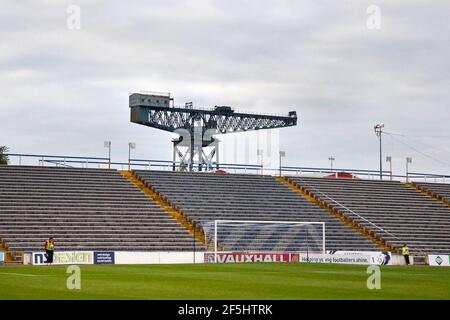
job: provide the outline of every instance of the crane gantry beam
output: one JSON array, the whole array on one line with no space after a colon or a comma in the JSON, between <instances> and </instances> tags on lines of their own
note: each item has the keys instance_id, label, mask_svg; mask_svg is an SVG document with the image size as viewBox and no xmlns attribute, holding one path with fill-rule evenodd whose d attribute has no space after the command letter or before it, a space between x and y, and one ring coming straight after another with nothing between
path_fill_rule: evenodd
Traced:
<instances>
[{"instance_id":1,"label":"crane gantry beam","mask_svg":"<svg viewBox=\"0 0 450 320\"><path fill-rule=\"evenodd\" d=\"M197 155L199 163L204 163L208 169L212 167L210 163L215 155L218 164L218 142L212 135L252 131L256 130L282 128L297 125L297 115L295 111L290 111L287 116L276 115L236 112L229 106L218 106L208 109L193 108L191 103L187 103L184 108L171 106L173 99L169 94L147 94L135 93L130 96L131 122L166 131L178 133L182 136L178 140L173 140L174 146L174 163L177 156L181 159L182 163L186 162L188 166L192 170L195 155ZM214 148L208 155L201 149L208 146ZM188 151L184 153L180 151L179 146L188 147ZM194 136L198 137L200 133L200 142L196 143ZM187 131L188 136L183 135L179 131Z\"/></svg>"},{"instance_id":2,"label":"crane gantry beam","mask_svg":"<svg viewBox=\"0 0 450 320\"><path fill-rule=\"evenodd\" d=\"M209 110L165 107L137 106L131 106L131 120L132 122L170 132L173 132L180 128L189 129L199 124L204 130L213 129L215 134L222 134L255 130L279 128L294 126L297 124L297 117L295 112L291 112L291 115L285 116L257 114L234 112L224 112L218 107Z\"/></svg>"}]
</instances>

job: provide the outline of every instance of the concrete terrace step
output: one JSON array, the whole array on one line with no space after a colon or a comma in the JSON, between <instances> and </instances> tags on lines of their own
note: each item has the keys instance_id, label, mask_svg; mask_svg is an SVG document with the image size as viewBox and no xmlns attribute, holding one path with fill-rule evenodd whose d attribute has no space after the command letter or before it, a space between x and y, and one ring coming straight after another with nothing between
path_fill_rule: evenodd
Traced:
<instances>
[{"instance_id":1,"label":"concrete terrace step","mask_svg":"<svg viewBox=\"0 0 450 320\"><path fill-rule=\"evenodd\" d=\"M173 219L156 204L118 172L114 170L12 166L0 166L0 236L10 249L42 249L42 241L51 234L58 240L58 248L86 249L91 248L101 249L114 248L118 249L171 250L183 250L192 246L193 238L188 231Z\"/></svg>"},{"instance_id":2,"label":"concrete terrace step","mask_svg":"<svg viewBox=\"0 0 450 320\"><path fill-rule=\"evenodd\" d=\"M399 246L406 241L410 247L419 248L423 250L441 251L450 246L450 209L432 198L424 195L416 190L398 182L349 180L310 178L300 178L290 177L291 181L302 186L333 207L349 217L353 218L361 224L374 231L385 239ZM402 239L400 240L378 230L372 223L392 233ZM357 217L351 210L363 218ZM345 209L341 205L346 206L349 210ZM333 200L341 204L334 204ZM363 219L370 220L370 224Z\"/></svg>"},{"instance_id":3,"label":"concrete terrace step","mask_svg":"<svg viewBox=\"0 0 450 320\"><path fill-rule=\"evenodd\" d=\"M270 220L313 221L327 221L327 236L333 243L327 242L333 249L346 249L351 248L378 249L373 244L345 226L338 220L293 192L270 176L228 175L194 174L134 171L138 176L157 191L178 206L189 218L202 224L215 219ZM341 232L334 234L334 229Z\"/></svg>"}]
</instances>

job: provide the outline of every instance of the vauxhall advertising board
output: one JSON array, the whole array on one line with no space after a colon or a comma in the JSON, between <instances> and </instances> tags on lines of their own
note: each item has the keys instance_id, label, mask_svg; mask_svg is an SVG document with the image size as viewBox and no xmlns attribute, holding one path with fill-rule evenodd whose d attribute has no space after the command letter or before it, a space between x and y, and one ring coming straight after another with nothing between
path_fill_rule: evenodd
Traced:
<instances>
[{"instance_id":1,"label":"vauxhall advertising board","mask_svg":"<svg viewBox=\"0 0 450 320\"><path fill-rule=\"evenodd\" d=\"M230 252L226 253L222 252L217 254L217 263L244 263L267 262L299 262L299 253L286 253L264 252ZM215 263L215 253L205 253L204 258L204 263Z\"/></svg>"},{"instance_id":2,"label":"vauxhall advertising board","mask_svg":"<svg viewBox=\"0 0 450 320\"><path fill-rule=\"evenodd\" d=\"M325 254L311 253L286 253L264 252L221 252L217 253L217 263L245 263L266 262L293 263L297 262L306 263L321 263L344 264L377 265L388 265L392 264L391 257L391 253L387 252L367 252L345 251L336 251ZM215 253L205 253L204 263L215 263Z\"/></svg>"}]
</instances>

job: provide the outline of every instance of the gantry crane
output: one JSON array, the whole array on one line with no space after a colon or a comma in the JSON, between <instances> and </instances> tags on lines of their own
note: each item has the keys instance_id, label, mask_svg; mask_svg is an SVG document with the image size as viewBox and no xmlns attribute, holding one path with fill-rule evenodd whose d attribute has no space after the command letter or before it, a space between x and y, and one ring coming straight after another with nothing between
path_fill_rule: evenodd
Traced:
<instances>
[{"instance_id":1,"label":"gantry crane","mask_svg":"<svg viewBox=\"0 0 450 320\"><path fill-rule=\"evenodd\" d=\"M198 163L198 170L210 170L218 167L219 162L218 147L219 140L214 135L242 132L256 130L282 128L297 125L297 116L296 111L289 112L287 116L236 112L231 106L217 106L208 109L194 108L193 103L186 103L184 107L175 107L174 102L169 93L134 93L129 96L129 106L131 110L131 122L170 132L179 134L179 138L173 140L173 167L175 171L175 163L179 162L182 169L192 171L197 166L193 165Z\"/></svg>"}]
</instances>

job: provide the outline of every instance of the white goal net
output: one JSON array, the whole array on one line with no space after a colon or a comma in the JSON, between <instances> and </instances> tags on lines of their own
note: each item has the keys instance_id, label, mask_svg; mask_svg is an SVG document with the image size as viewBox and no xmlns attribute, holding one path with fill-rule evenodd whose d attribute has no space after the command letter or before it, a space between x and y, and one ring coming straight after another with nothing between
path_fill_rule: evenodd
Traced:
<instances>
[{"instance_id":1,"label":"white goal net","mask_svg":"<svg viewBox=\"0 0 450 320\"><path fill-rule=\"evenodd\" d=\"M207 262L246 262L281 261L292 260L293 254L306 253L325 253L325 222L317 222L279 221L256 221L234 220L215 220L203 224L206 242ZM256 259L256 261L251 261L251 259Z\"/></svg>"}]
</instances>

